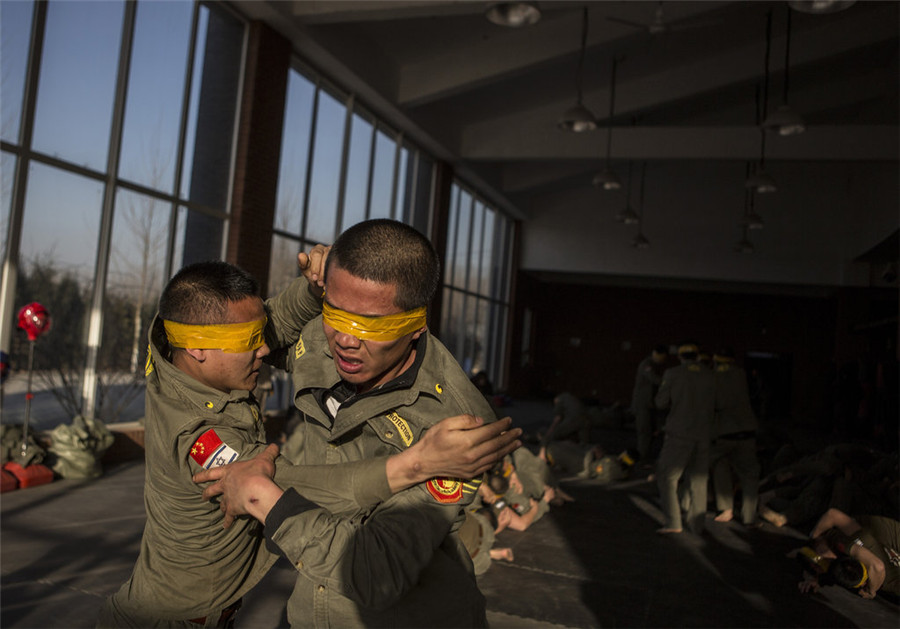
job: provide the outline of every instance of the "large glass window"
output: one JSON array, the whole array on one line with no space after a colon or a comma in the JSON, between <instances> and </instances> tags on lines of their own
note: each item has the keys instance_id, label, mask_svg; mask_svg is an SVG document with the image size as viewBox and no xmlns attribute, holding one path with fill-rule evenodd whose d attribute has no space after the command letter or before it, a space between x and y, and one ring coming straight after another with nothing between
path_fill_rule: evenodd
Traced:
<instances>
[{"instance_id":1,"label":"large glass window","mask_svg":"<svg viewBox=\"0 0 900 629\"><path fill-rule=\"evenodd\" d=\"M26 378L27 340L10 324L8 312L32 301L40 301L51 314L52 327L36 344L35 370L39 374L40 430L88 412L108 422L136 419L143 414L142 379L148 328L162 287L173 269L192 259L221 257L233 169L234 148L246 25L222 4L201 4L188 0L140 1L4 2L2 9L2 193L0 200L5 268L19 270L13 280L0 286L4 315L0 323L0 349L11 351L14 379ZM4 395L3 421L20 419L25 395ZM43 41L40 67L27 65L35 41ZM22 188L12 185L17 162L26 171ZM10 235L12 209L22 208L22 221ZM21 133L22 120L34 119L33 138ZM25 99L27 85L36 85L36 98ZM123 42L129 43L129 55L122 64ZM85 330L101 330L99 338L89 337Z\"/></svg>"},{"instance_id":2,"label":"large glass window","mask_svg":"<svg viewBox=\"0 0 900 629\"><path fill-rule=\"evenodd\" d=\"M484 370L491 381L498 383L502 381L509 307L509 283L512 222L457 182L451 189L451 202L448 227L448 258L445 262L445 279L444 302L441 330L443 340L466 371L472 375Z\"/></svg>"},{"instance_id":3,"label":"large glass window","mask_svg":"<svg viewBox=\"0 0 900 629\"><path fill-rule=\"evenodd\" d=\"M0 113L0 138L5 141L16 142L19 134L24 93L25 77L28 55L33 7L33 3L29 1L5 2L2 7L2 17L0 17L0 82Z\"/></svg>"},{"instance_id":4,"label":"large glass window","mask_svg":"<svg viewBox=\"0 0 900 629\"><path fill-rule=\"evenodd\" d=\"M397 147L396 141L391 138L382 130L378 129L376 133L374 160L374 165L372 173L371 196L369 218L393 218L392 198L394 187L395 166Z\"/></svg>"},{"instance_id":5,"label":"large glass window","mask_svg":"<svg viewBox=\"0 0 900 629\"><path fill-rule=\"evenodd\" d=\"M119 172L122 178L154 189L170 193L174 192L174 183L189 50L192 6L189 2L138 2L127 97Z\"/></svg>"},{"instance_id":6,"label":"large glass window","mask_svg":"<svg viewBox=\"0 0 900 629\"><path fill-rule=\"evenodd\" d=\"M36 104L33 146L35 150L96 171L104 171L106 166L122 30L124 3L111 1L81 2L48 2L44 46Z\"/></svg>"},{"instance_id":7,"label":"large glass window","mask_svg":"<svg viewBox=\"0 0 900 629\"><path fill-rule=\"evenodd\" d=\"M312 168L307 216L306 237L312 241L322 243L331 243L335 236L339 184L346 113L346 107L334 97L323 90L319 90Z\"/></svg>"}]
</instances>

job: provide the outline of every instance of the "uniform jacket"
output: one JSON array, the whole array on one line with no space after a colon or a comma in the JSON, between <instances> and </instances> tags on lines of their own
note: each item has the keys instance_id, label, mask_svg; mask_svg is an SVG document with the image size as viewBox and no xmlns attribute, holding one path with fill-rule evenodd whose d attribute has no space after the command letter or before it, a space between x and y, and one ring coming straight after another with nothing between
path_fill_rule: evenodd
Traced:
<instances>
[{"instance_id":1,"label":"uniform jacket","mask_svg":"<svg viewBox=\"0 0 900 629\"><path fill-rule=\"evenodd\" d=\"M251 518L239 518L227 529L222 528L223 516L218 504L200 499L203 487L192 482L193 474L207 467L256 456L267 444L257 402L249 391L223 392L200 383L175 367L167 358L165 332L159 317L151 323L149 356L146 368L145 469L144 501L147 516L140 553L130 579L106 603L100 617L100 626L164 626L193 618L214 616L248 592L262 577L277 557L262 545L261 525ZM284 478L293 478L306 496L321 502L338 502L336 496L345 496L347 504L355 504L355 496L364 496L368 490L351 485L357 477L372 478L372 495L378 495L387 484L386 476L379 477L378 466L383 472L384 460L375 460L366 471L359 466L287 470ZM316 303L308 300L305 280L298 280L291 294L296 304L282 314L307 321L319 311Z\"/></svg>"},{"instance_id":2,"label":"uniform jacket","mask_svg":"<svg viewBox=\"0 0 900 629\"><path fill-rule=\"evenodd\" d=\"M717 366L715 372L715 414L714 437L744 432L751 432L757 430L759 424L750 404L746 375L744 369L736 365L728 363L724 363Z\"/></svg>"},{"instance_id":3,"label":"uniform jacket","mask_svg":"<svg viewBox=\"0 0 900 629\"><path fill-rule=\"evenodd\" d=\"M696 362L689 362L666 370L655 398L656 406L662 409L670 408L664 427L666 434L694 440L709 440L713 421L715 398L715 385L712 371Z\"/></svg>"},{"instance_id":4,"label":"uniform jacket","mask_svg":"<svg viewBox=\"0 0 900 629\"><path fill-rule=\"evenodd\" d=\"M632 410L636 410L641 408L648 409L654 409L654 396L661 382L661 378L657 371L657 365L653 360L651 355L642 360L638 367L636 374L632 398Z\"/></svg>"},{"instance_id":5,"label":"uniform jacket","mask_svg":"<svg viewBox=\"0 0 900 629\"><path fill-rule=\"evenodd\" d=\"M371 510L349 510L327 521L305 511L284 519L276 530L266 532L300 573L288 606L288 618L292 626L336 627L355 626L485 626L484 597L478 592L470 559L456 532L464 518L463 508L473 500L481 480L461 483L455 479L435 479L400 492ZM419 370L410 386L362 396L340 407L333 422L315 399L315 390L338 385L339 378L319 319L308 324L288 357L295 382L295 403L305 419L293 433L288 448L300 464L329 464L400 452L416 442L429 427L447 417L467 412L493 422L495 417L489 404L471 383L447 349L427 332L417 340Z\"/></svg>"}]
</instances>

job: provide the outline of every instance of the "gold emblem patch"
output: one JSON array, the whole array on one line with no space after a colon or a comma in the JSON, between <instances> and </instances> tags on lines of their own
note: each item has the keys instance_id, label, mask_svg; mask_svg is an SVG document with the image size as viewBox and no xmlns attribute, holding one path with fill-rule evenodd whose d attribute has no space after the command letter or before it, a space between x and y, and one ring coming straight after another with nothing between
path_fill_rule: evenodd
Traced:
<instances>
[{"instance_id":1,"label":"gold emblem patch","mask_svg":"<svg viewBox=\"0 0 900 629\"><path fill-rule=\"evenodd\" d=\"M438 502L446 504L459 502L462 495L462 483L456 479L448 478L435 478L427 481L426 486L429 492Z\"/></svg>"},{"instance_id":2,"label":"gold emblem patch","mask_svg":"<svg viewBox=\"0 0 900 629\"><path fill-rule=\"evenodd\" d=\"M147 359L145 365L145 377L150 375L154 370L155 367L153 362L151 349L148 343L148 350Z\"/></svg>"},{"instance_id":3,"label":"gold emblem patch","mask_svg":"<svg viewBox=\"0 0 900 629\"><path fill-rule=\"evenodd\" d=\"M298 359L305 354L305 347L303 342L302 335L298 340L297 344L295 346L295 359Z\"/></svg>"},{"instance_id":4,"label":"gold emblem patch","mask_svg":"<svg viewBox=\"0 0 900 629\"><path fill-rule=\"evenodd\" d=\"M411 446L413 439L413 434L407 422L395 412L392 412L386 415L387 419L397 428L403 442L407 446Z\"/></svg>"}]
</instances>

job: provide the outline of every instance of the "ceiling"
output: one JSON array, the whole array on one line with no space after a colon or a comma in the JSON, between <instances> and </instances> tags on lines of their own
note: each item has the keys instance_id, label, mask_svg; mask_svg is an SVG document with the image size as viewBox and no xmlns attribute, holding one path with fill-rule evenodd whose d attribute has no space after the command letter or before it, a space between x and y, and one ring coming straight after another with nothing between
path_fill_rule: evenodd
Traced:
<instances>
[{"instance_id":1,"label":"ceiling","mask_svg":"<svg viewBox=\"0 0 900 629\"><path fill-rule=\"evenodd\" d=\"M434 155L448 162L493 202L519 218L531 219L551 209L537 200L558 191L591 187L592 178L603 166L607 149L607 126L612 122L611 163L622 173L627 161L735 163L736 168L761 158L761 134L756 122L761 106L771 112L783 102L787 19L791 19L788 103L807 121L806 133L788 138L770 137L766 145L766 163L826 164L897 163L900 129L899 3L858 1L840 12L816 15L790 9L786 2L742 2L538 1L542 16L536 24L520 28L498 27L483 16L489 2L449 0L277 1L254 0L234 3L247 16L265 21L290 39L302 57ZM584 8L588 21L582 76L583 104L600 120L597 131L577 134L558 129L557 121L576 101ZM767 15L772 14L768 87L764 83ZM609 119L612 60L616 57L615 114ZM621 21L648 24L660 19L666 28L654 33ZM767 104L757 103L767 93Z\"/></svg>"}]
</instances>

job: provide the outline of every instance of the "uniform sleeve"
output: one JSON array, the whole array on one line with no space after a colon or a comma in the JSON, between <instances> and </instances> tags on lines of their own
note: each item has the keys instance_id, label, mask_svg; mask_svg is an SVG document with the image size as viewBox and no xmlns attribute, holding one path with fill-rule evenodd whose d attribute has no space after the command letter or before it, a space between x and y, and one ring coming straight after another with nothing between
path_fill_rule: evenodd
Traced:
<instances>
[{"instance_id":1,"label":"uniform sleeve","mask_svg":"<svg viewBox=\"0 0 900 629\"><path fill-rule=\"evenodd\" d=\"M386 472L386 462L388 457L380 457L345 463L329 465L293 465L283 457L279 457L276 464L275 483L284 488L293 488L305 498L331 511L362 510L389 499L392 495Z\"/></svg>"},{"instance_id":2,"label":"uniform sleeve","mask_svg":"<svg viewBox=\"0 0 900 629\"><path fill-rule=\"evenodd\" d=\"M312 580L324 583L363 606L381 610L391 605L417 583L420 575L459 518L465 505L470 504L477 490L477 483L449 482L434 479L398 493L375 509L368 517L351 519L337 517L319 509L305 511L276 522L267 518L265 530L268 538L275 543L298 570Z\"/></svg>"},{"instance_id":3,"label":"uniform sleeve","mask_svg":"<svg viewBox=\"0 0 900 629\"><path fill-rule=\"evenodd\" d=\"M266 330L266 341L272 349L282 348L293 344L299 339L301 330L305 324L320 314L322 301L310 292L308 283L304 277L298 277L286 289L276 296L267 300L265 305L269 321Z\"/></svg>"},{"instance_id":4,"label":"uniform sleeve","mask_svg":"<svg viewBox=\"0 0 900 629\"><path fill-rule=\"evenodd\" d=\"M181 434L178 440L178 456L187 458L192 474L204 469L210 469L245 459L253 458L263 450L266 444L258 441L247 432L228 426L212 426L208 424L201 424L192 430ZM199 484L198 490L203 491Z\"/></svg>"}]
</instances>

